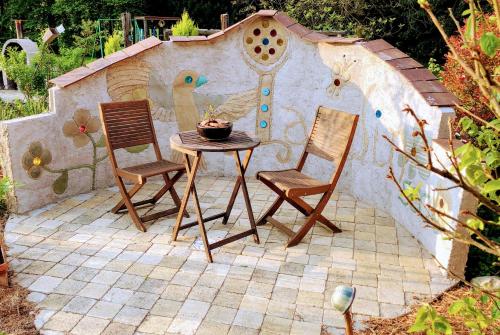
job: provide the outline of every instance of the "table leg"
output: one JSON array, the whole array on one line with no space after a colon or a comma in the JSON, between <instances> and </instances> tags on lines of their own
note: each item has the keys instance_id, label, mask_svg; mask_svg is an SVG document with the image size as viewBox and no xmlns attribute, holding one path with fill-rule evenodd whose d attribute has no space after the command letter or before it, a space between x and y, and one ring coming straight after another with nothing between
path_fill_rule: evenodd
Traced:
<instances>
[{"instance_id":1,"label":"table leg","mask_svg":"<svg viewBox=\"0 0 500 335\"><path fill-rule=\"evenodd\" d=\"M247 212L251 227L253 231L254 242L258 244L260 243L258 234L253 213L245 179L244 175L246 168L241 162L238 151L234 151L234 155L237 167L237 170L239 174L239 178L246 206ZM247 154L248 161L246 161L247 165L251 154L251 149ZM235 187L236 189L236 184Z\"/></svg>"},{"instance_id":2,"label":"table leg","mask_svg":"<svg viewBox=\"0 0 500 335\"><path fill-rule=\"evenodd\" d=\"M238 193L241 185L241 181L242 177L238 174L237 179L232 192L228 205L226 209L226 214L225 214L223 219L222 224L227 224L231 212ZM243 162L242 171L243 169L243 174L245 173L251 158L253 151L253 149L248 149L247 152ZM240 165L238 162L239 162L239 154L237 164ZM235 153L238 154L237 150Z\"/></svg>"}]
</instances>

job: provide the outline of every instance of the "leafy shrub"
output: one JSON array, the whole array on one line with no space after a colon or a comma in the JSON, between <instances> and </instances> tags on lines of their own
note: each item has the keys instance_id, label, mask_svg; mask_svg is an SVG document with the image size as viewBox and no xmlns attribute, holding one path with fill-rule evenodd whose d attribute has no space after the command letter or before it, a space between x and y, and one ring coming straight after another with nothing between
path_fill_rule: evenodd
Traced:
<instances>
[{"instance_id":1,"label":"leafy shrub","mask_svg":"<svg viewBox=\"0 0 500 335\"><path fill-rule=\"evenodd\" d=\"M123 39L123 32L119 31L114 31L112 35L108 37L104 45L104 51L105 55L109 55L122 49L123 47L123 43L122 45Z\"/></svg>"},{"instance_id":2,"label":"leafy shrub","mask_svg":"<svg viewBox=\"0 0 500 335\"><path fill-rule=\"evenodd\" d=\"M198 34L198 27L195 23L190 17L187 11L184 11L181 16L181 20L172 26L172 35L175 36L197 36Z\"/></svg>"},{"instance_id":3,"label":"leafy shrub","mask_svg":"<svg viewBox=\"0 0 500 335\"><path fill-rule=\"evenodd\" d=\"M7 202L6 204L8 194L14 185L14 184L8 177L4 176L0 179L0 213L6 212L5 211L7 207Z\"/></svg>"},{"instance_id":4,"label":"leafy shrub","mask_svg":"<svg viewBox=\"0 0 500 335\"><path fill-rule=\"evenodd\" d=\"M34 115L46 112L48 110L48 106L46 100L39 98L36 97L28 99L24 102L20 100L16 100L12 102L7 102L0 99L0 120L8 120L16 118Z\"/></svg>"},{"instance_id":5,"label":"leafy shrub","mask_svg":"<svg viewBox=\"0 0 500 335\"><path fill-rule=\"evenodd\" d=\"M438 80L442 81L443 79L441 74L443 70L443 67L439 64L437 63L436 59L432 58L430 58L428 63L427 66L428 70L432 72L438 79Z\"/></svg>"},{"instance_id":6,"label":"leafy shrub","mask_svg":"<svg viewBox=\"0 0 500 335\"><path fill-rule=\"evenodd\" d=\"M463 68L449 52L446 57L446 62L442 73L443 83L460 101L461 105L475 115L487 121L493 120L494 115L488 105L489 103L482 93L479 87L464 70ZM460 30L460 34L450 37L450 42L455 48L460 56L470 67L474 68L473 51L477 52L479 56L479 60L483 65L488 73L494 73L496 67L500 66L500 58L494 56L498 54L494 52L493 57L488 56L484 51L479 48L475 50L469 48L461 47L464 42L462 36L464 34L471 34L471 30L464 25ZM492 15L486 15L483 17L478 17L474 38L479 41L490 25L489 21ZM458 117L465 116L458 110Z\"/></svg>"},{"instance_id":7,"label":"leafy shrub","mask_svg":"<svg viewBox=\"0 0 500 335\"><path fill-rule=\"evenodd\" d=\"M83 54L82 61L81 65L83 65L84 57L93 57L98 50L98 45L97 40L99 36L96 31L96 27L97 23L91 20L82 20L81 25L81 32L77 35L73 35L74 44L77 48L81 48L83 50Z\"/></svg>"}]
</instances>

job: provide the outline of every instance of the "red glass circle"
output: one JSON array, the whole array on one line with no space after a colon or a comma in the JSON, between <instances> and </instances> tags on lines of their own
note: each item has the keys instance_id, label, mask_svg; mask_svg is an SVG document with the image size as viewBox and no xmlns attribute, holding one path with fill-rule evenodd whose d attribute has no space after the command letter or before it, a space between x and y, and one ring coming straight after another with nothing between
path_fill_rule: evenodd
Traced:
<instances>
[{"instance_id":1,"label":"red glass circle","mask_svg":"<svg viewBox=\"0 0 500 335\"><path fill-rule=\"evenodd\" d=\"M259 36L261 32L260 29L256 28L257 29L254 29L253 33L255 36Z\"/></svg>"},{"instance_id":2,"label":"red glass circle","mask_svg":"<svg viewBox=\"0 0 500 335\"><path fill-rule=\"evenodd\" d=\"M276 30L274 29L270 31L270 35L273 37L275 37L277 34Z\"/></svg>"},{"instance_id":3,"label":"red glass circle","mask_svg":"<svg viewBox=\"0 0 500 335\"><path fill-rule=\"evenodd\" d=\"M341 83L339 79L335 79L334 81L334 85L336 86L340 86Z\"/></svg>"},{"instance_id":4,"label":"red glass circle","mask_svg":"<svg viewBox=\"0 0 500 335\"><path fill-rule=\"evenodd\" d=\"M269 54L274 55L275 53L275 49L274 48L270 48L269 50Z\"/></svg>"},{"instance_id":5,"label":"red glass circle","mask_svg":"<svg viewBox=\"0 0 500 335\"><path fill-rule=\"evenodd\" d=\"M254 50L258 55L261 51L261 47L260 46L256 46L254 49Z\"/></svg>"}]
</instances>

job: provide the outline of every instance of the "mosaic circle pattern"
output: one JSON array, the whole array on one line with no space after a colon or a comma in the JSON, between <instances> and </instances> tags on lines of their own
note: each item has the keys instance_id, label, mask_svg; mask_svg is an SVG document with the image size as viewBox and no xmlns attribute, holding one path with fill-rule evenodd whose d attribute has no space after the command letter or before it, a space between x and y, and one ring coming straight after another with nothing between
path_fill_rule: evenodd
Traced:
<instances>
[{"instance_id":1,"label":"mosaic circle pattern","mask_svg":"<svg viewBox=\"0 0 500 335\"><path fill-rule=\"evenodd\" d=\"M285 52L287 45L287 33L283 27L273 19L265 18L255 22L248 27L244 34L243 40L245 49L249 56L256 62L266 65L271 65L277 62Z\"/></svg>"}]
</instances>

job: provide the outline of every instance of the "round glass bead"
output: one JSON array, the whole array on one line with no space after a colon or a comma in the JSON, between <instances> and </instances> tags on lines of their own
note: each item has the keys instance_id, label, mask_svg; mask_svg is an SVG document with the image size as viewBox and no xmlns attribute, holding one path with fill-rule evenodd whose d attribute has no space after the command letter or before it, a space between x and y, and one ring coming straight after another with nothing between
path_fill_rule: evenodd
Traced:
<instances>
[{"instance_id":1,"label":"round glass bead","mask_svg":"<svg viewBox=\"0 0 500 335\"><path fill-rule=\"evenodd\" d=\"M265 96L269 96L270 93L270 89L268 88L263 88L262 90L262 94Z\"/></svg>"},{"instance_id":2,"label":"round glass bead","mask_svg":"<svg viewBox=\"0 0 500 335\"><path fill-rule=\"evenodd\" d=\"M267 112L269 108L267 104L263 104L262 106L261 104L261 111L263 112Z\"/></svg>"},{"instance_id":3,"label":"round glass bead","mask_svg":"<svg viewBox=\"0 0 500 335\"><path fill-rule=\"evenodd\" d=\"M261 121L260 122L260 127L262 128L266 128L267 126L267 121L263 120Z\"/></svg>"}]
</instances>

